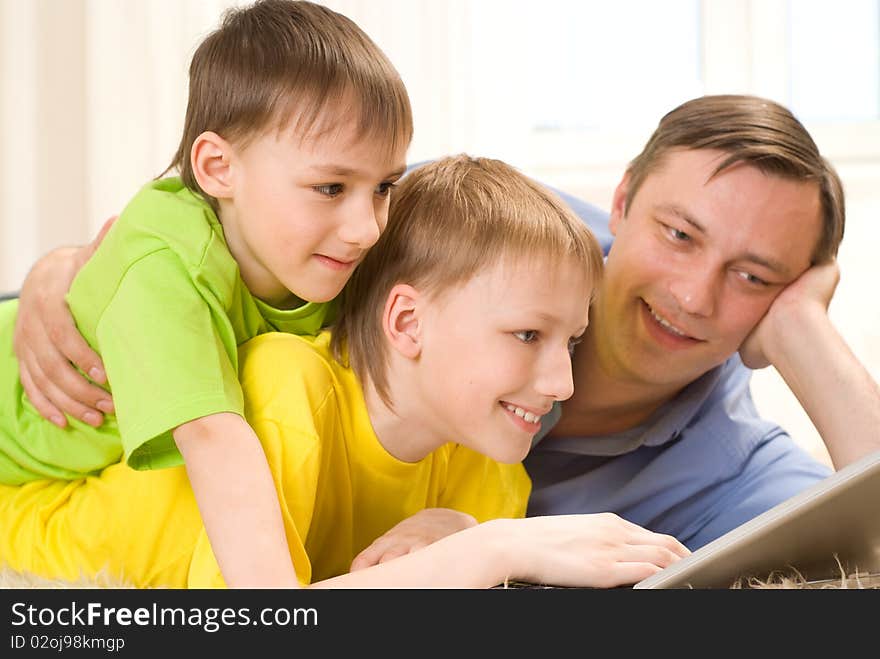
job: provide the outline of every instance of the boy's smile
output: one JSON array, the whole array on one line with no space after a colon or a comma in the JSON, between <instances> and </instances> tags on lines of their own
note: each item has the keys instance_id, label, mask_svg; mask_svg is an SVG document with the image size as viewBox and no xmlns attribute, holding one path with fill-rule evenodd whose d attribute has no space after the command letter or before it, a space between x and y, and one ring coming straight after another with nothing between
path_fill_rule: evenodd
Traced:
<instances>
[{"instance_id":1,"label":"boy's smile","mask_svg":"<svg viewBox=\"0 0 880 659\"><path fill-rule=\"evenodd\" d=\"M377 140L359 138L352 126L301 139L290 130L268 131L233 153L230 169L234 185L233 198L221 201L221 218L229 248L239 264L243 281L254 295L277 307L294 307L305 301L324 302L336 297L365 253L377 240L386 223L391 189L405 169L405 151L390 154Z\"/></svg>"}]
</instances>

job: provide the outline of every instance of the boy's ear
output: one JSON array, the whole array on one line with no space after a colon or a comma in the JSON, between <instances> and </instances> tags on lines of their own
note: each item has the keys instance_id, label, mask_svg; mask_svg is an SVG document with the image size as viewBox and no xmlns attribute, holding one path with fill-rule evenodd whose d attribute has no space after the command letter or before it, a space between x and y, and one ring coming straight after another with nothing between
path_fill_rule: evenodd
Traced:
<instances>
[{"instance_id":1,"label":"boy's ear","mask_svg":"<svg viewBox=\"0 0 880 659\"><path fill-rule=\"evenodd\" d=\"M195 178L202 190L209 195L218 199L231 197L233 189L231 164L232 146L225 140L214 132L206 131L199 135L194 142L191 151L191 164Z\"/></svg>"},{"instance_id":2,"label":"boy's ear","mask_svg":"<svg viewBox=\"0 0 880 659\"><path fill-rule=\"evenodd\" d=\"M630 181L630 174L628 170L616 188L612 200L609 221L609 228L612 234L616 236L619 223L625 217L627 209L626 206L626 198L628 193Z\"/></svg>"},{"instance_id":3,"label":"boy's ear","mask_svg":"<svg viewBox=\"0 0 880 659\"><path fill-rule=\"evenodd\" d=\"M421 326L419 310L421 295L414 287L404 284L397 284L391 290L387 298L383 314L383 328L386 338L394 349L406 358L413 359L417 358L421 352Z\"/></svg>"}]
</instances>

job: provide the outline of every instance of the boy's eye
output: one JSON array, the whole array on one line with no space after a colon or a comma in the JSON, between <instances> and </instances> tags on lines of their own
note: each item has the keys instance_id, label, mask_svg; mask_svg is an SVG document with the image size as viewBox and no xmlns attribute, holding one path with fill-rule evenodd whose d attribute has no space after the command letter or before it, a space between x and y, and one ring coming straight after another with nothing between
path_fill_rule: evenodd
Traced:
<instances>
[{"instance_id":1,"label":"boy's eye","mask_svg":"<svg viewBox=\"0 0 880 659\"><path fill-rule=\"evenodd\" d=\"M380 196L389 196L392 190L392 189L396 187L396 183L390 181L386 181L378 185L376 189L376 194Z\"/></svg>"},{"instance_id":2,"label":"boy's eye","mask_svg":"<svg viewBox=\"0 0 880 659\"><path fill-rule=\"evenodd\" d=\"M313 189L320 194L331 197L335 197L342 192L343 188L342 184L329 184L323 185L313 186Z\"/></svg>"},{"instance_id":3,"label":"boy's eye","mask_svg":"<svg viewBox=\"0 0 880 659\"><path fill-rule=\"evenodd\" d=\"M513 333L515 337L524 343L528 344L532 343L536 340L538 336L538 332L535 330L522 330Z\"/></svg>"}]
</instances>

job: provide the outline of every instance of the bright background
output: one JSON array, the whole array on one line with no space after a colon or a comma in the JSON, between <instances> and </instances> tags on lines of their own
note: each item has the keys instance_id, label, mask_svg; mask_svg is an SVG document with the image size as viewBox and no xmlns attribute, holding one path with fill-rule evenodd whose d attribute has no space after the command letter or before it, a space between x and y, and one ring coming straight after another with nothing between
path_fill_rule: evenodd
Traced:
<instances>
[{"instance_id":1,"label":"bright background","mask_svg":"<svg viewBox=\"0 0 880 659\"><path fill-rule=\"evenodd\" d=\"M628 160L637 154L662 114L688 98L707 93L756 93L791 106L841 173L847 190L848 222L840 257L842 279L830 313L854 351L880 380L880 305L876 304L877 248L880 243L880 0L542 0L326 0L325 4L357 21L397 65L410 91L417 126L409 161L460 152L502 158L538 178L606 208ZM177 145L185 107L187 65L195 46L232 2L217 0L0 0L0 275L0 290L16 290L33 261L54 246L86 242L108 216L119 211L141 184L164 170ZM756 372L753 388L758 406L822 459L828 459L811 423L773 369Z\"/></svg>"}]
</instances>

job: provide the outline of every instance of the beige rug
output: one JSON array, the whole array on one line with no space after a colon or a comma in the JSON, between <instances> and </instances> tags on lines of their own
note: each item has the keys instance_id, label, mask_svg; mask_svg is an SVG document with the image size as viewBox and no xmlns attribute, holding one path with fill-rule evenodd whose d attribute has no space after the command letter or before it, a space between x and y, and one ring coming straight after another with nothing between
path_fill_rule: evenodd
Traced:
<instances>
[{"instance_id":1,"label":"beige rug","mask_svg":"<svg viewBox=\"0 0 880 659\"><path fill-rule=\"evenodd\" d=\"M0 589L93 589L97 588L108 589L127 589L134 588L133 584L127 583L120 579L101 574L94 577L83 577L75 581L70 581L55 579L47 579L33 574L16 571L8 568L1 568L0 573Z\"/></svg>"}]
</instances>

